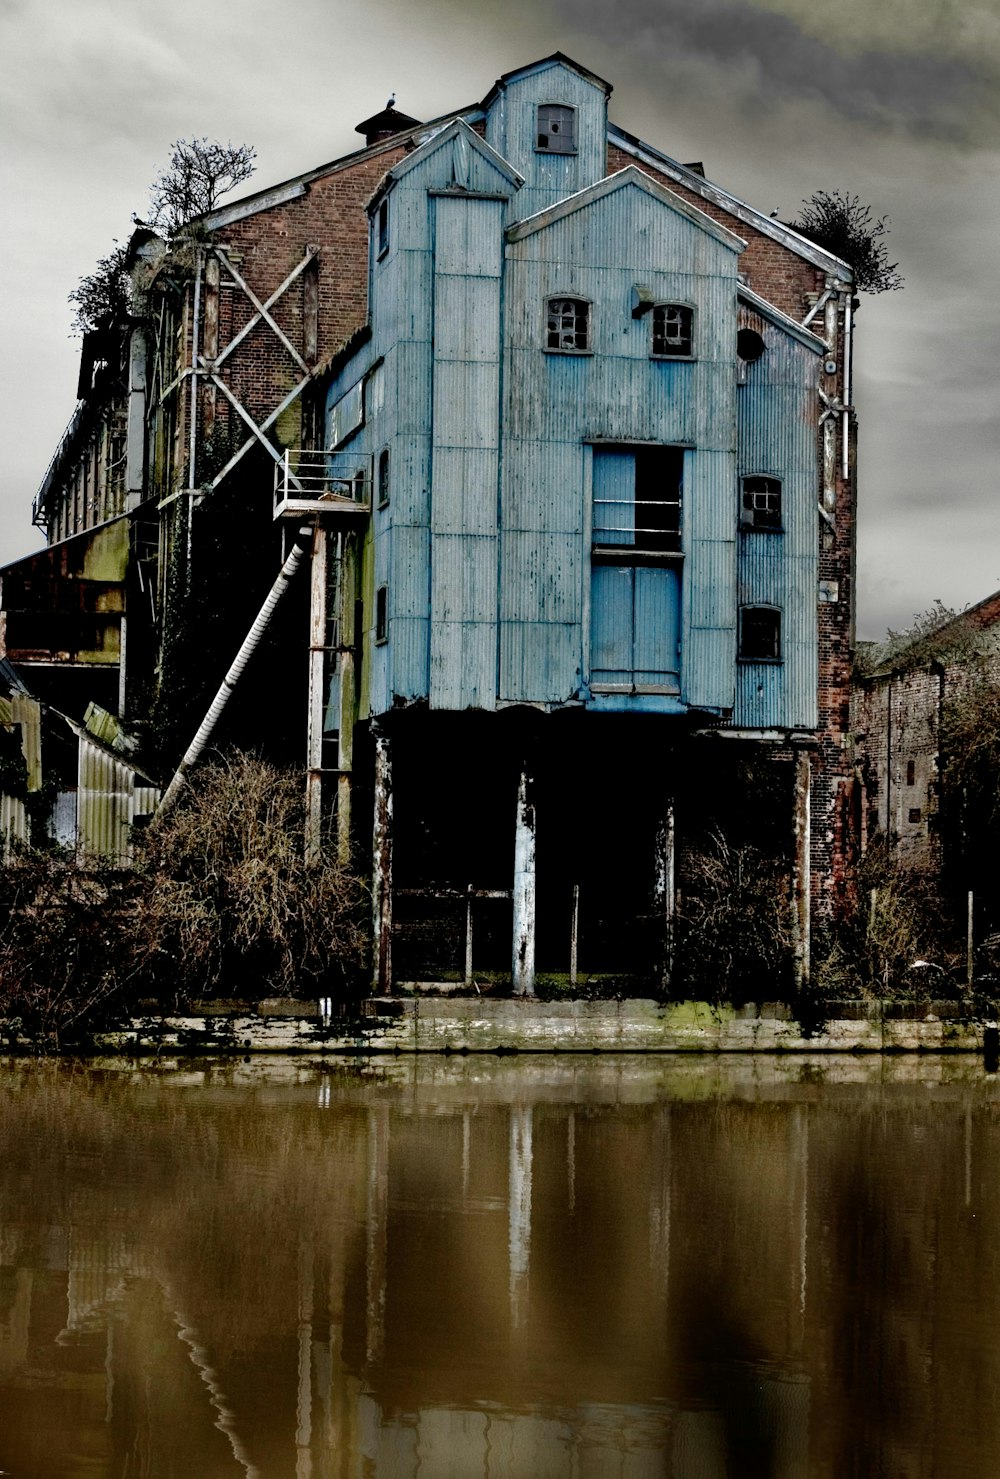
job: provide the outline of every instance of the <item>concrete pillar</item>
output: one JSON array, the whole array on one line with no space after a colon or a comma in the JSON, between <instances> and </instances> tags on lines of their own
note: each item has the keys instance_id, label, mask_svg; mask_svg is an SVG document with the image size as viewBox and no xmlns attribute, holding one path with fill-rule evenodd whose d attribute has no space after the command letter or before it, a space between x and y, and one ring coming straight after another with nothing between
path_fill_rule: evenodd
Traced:
<instances>
[{"instance_id":1,"label":"concrete pillar","mask_svg":"<svg viewBox=\"0 0 1000 1479\"><path fill-rule=\"evenodd\" d=\"M811 765L808 750L799 750L795 753L793 818L794 849L792 883L792 923L795 988L801 990L808 984L810 969L811 935L811 864L810 860L811 838L810 797Z\"/></svg>"},{"instance_id":2,"label":"concrete pillar","mask_svg":"<svg viewBox=\"0 0 1000 1479\"><path fill-rule=\"evenodd\" d=\"M664 989L669 988L672 979L674 947L675 903L676 896L675 875L676 846L674 804L672 797L666 804L663 820L657 832L656 845L654 894L656 912L662 923L662 946L661 983Z\"/></svg>"},{"instance_id":3,"label":"concrete pillar","mask_svg":"<svg viewBox=\"0 0 1000 1479\"><path fill-rule=\"evenodd\" d=\"M392 834L393 804L391 754L389 738L383 733L377 733L375 739L375 755L372 889L373 911L373 986L376 994L389 994L392 988Z\"/></svg>"},{"instance_id":4,"label":"concrete pillar","mask_svg":"<svg viewBox=\"0 0 1000 1479\"><path fill-rule=\"evenodd\" d=\"M323 737L326 698L325 681L327 632L328 535L326 528L318 527L313 532L310 597L310 643L309 650L305 851L307 863L319 862L322 843Z\"/></svg>"},{"instance_id":5,"label":"concrete pillar","mask_svg":"<svg viewBox=\"0 0 1000 1479\"><path fill-rule=\"evenodd\" d=\"M535 957L536 862L535 853L535 811L533 795L533 780L525 767L520 773L516 815L513 893L513 931L512 978L514 994L534 997Z\"/></svg>"}]
</instances>

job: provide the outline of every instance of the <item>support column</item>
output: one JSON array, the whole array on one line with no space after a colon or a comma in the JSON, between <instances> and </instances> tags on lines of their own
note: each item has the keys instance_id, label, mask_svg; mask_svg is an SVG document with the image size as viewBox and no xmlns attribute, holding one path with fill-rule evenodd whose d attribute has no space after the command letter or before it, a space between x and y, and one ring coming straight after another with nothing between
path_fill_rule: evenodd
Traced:
<instances>
[{"instance_id":1,"label":"support column","mask_svg":"<svg viewBox=\"0 0 1000 1479\"><path fill-rule=\"evenodd\" d=\"M308 863L318 863L321 854L322 832L323 739L325 704L325 666L327 627L328 533L321 525L314 530L311 563L307 754L306 813L305 854Z\"/></svg>"},{"instance_id":2,"label":"support column","mask_svg":"<svg viewBox=\"0 0 1000 1479\"><path fill-rule=\"evenodd\" d=\"M514 995L535 996L535 918L536 896L535 815L532 778L525 766L520 773L516 815L513 896L513 928L512 979Z\"/></svg>"},{"instance_id":3,"label":"support column","mask_svg":"<svg viewBox=\"0 0 1000 1479\"><path fill-rule=\"evenodd\" d=\"M375 736L375 755L372 889L373 907L373 986L377 994L390 994L392 987L391 943L392 939L392 829L393 805L390 739L382 732Z\"/></svg>"},{"instance_id":4,"label":"support column","mask_svg":"<svg viewBox=\"0 0 1000 1479\"><path fill-rule=\"evenodd\" d=\"M674 805L672 797L666 804L663 821L657 831L656 848L654 896L656 912L662 923L662 950L661 983L664 989L669 988L672 979L674 952L675 901L676 896L675 877L675 860L676 850Z\"/></svg>"},{"instance_id":5,"label":"support column","mask_svg":"<svg viewBox=\"0 0 1000 1479\"><path fill-rule=\"evenodd\" d=\"M811 942L811 868L810 859L811 837L810 799L811 764L808 750L798 750L795 756L793 813L794 847L792 886L792 919L794 958L794 983L797 990L802 990L809 982Z\"/></svg>"}]
</instances>

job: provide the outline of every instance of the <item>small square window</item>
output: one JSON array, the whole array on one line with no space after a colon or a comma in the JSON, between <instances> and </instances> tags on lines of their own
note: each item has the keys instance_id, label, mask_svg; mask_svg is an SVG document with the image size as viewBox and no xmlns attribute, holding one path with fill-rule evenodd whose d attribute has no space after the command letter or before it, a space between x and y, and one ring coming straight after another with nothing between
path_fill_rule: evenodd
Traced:
<instances>
[{"instance_id":1,"label":"small square window","mask_svg":"<svg viewBox=\"0 0 1000 1479\"><path fill-rule=\"evenodd\" d=\"M741 494L740 525L746 529L780 530L782 526L782 485L779 479L763 476L750 476L742 479Z\"/></svg>"},{"instance_id":2,"label":"small square window","mask_svg":"<svg viewBox=\"0 0 1000 1479\"><path fill-rule=\"evenodd\" d=\"M389 202L387 197L379 204L377 222L377 255L379 259L387 254L389 247Z\"/></svg>"},{"instance_id":3,"label":"small square window","mask_svg":"<svg viewBox=\"0 0 1000 1479\"><path fill-rule=\"evenodd\" d=\"M547 301L546 349L574 352L587 351L590 346L589 324L590 316L590 304L586 301L568 298L553 298Z\"/></svg>"},{"instance_id":4,"label":"small square window","mask_svg":"<svg viewBox=\"0 0 1000 1479\"><path fill-rule=\"evenodd\" d=\"M775 607L743 607L740 612L738 657L744 660L774 662L781 659L781 612Z\"/></svg>"},{"instance_id":5,"label":"small square window","mask_svg":"<svg viewBox=\"0 0 1000 1479\"><path fill-rule=\"evenodd\" d=\"M693 309L687 305L669 304L656 304L653 309L652 326L652 356L657 357L693 357Z\"/></svg>"},{"instance_id":6,"label":"small square window","mask_svg":"<svg viewBox=\"0 0 1000 1479\"><path fill-rule=\"evenodd\" d=\"M919 808L909 808L908 813L908 817L909 823L914 824L920 823L922 820L922 809L918 807Z\"/></svg>"},{"instance_id":7,"label":"small square window","mask_svg":"<svg viewBox=\"0 0 1000 1479\"><path fill-rule=\"evenodd\" d=\"M375 629L375 643L384 643L387 639L387 624L388 620L387 609L388 590L386 585L381 585L376 592Z\"/></svg>"},{"instance_id":8,"label":"small square window","mask_svg":"<svg viewBox=\"0 0 1000 1479\"><path fill-rule=\"evenodd\" d=\"M536 149L540 152L564 154L573 154L577 153L576 138L576 110L570 106L550 104L538 105L537 118Z\"/></svg>"}]
</instances>

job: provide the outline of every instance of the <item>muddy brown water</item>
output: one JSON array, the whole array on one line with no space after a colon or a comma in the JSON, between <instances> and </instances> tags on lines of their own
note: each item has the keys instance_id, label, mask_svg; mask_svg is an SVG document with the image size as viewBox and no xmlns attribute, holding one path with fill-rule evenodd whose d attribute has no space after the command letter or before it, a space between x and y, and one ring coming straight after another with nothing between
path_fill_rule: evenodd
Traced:
<instances>
[{"instance_id":1,"label":"muddy brown water","mask_svg":"<svg viewBox=\"0 0 1000 1479\"><path fill-rule=\"evenodd\" d=\"M301 1059L138 1063L0 1061L0 1471L12 1478L367 1479L822 1479L1000 1475L1000 1094L976 1058L783 1059L653 1057L376 1060L360 1067Z\"/></svg>"}]
</instances>

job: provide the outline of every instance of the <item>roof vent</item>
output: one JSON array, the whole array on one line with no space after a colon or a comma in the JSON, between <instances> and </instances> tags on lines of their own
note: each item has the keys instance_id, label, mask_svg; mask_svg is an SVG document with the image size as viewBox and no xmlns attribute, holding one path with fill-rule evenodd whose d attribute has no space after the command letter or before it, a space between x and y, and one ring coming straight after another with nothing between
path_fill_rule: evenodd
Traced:
<instances>
[{"instance_id":1,"label":"roof vent","mask_svg":"<svg viewBox=\"0 0 1000 1479\"><path fill-rule=\"evenodd\" d=\"M402 132L420 126L420 121L395 109L395 97L393 93L383 110L358 124L355 131L364 135L368 148Z\"/></svg>"}]
</instances>

